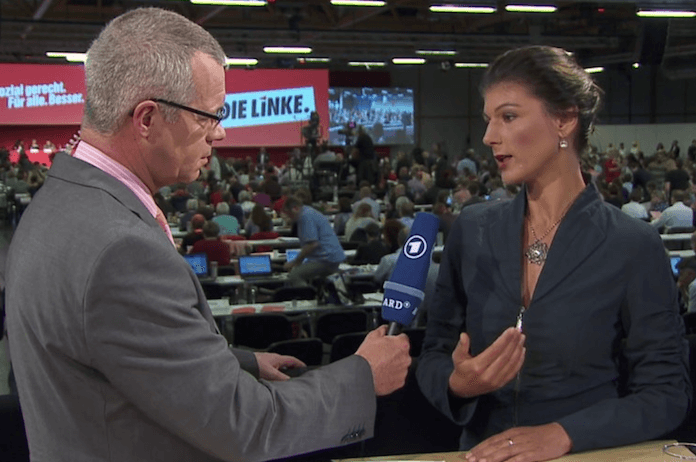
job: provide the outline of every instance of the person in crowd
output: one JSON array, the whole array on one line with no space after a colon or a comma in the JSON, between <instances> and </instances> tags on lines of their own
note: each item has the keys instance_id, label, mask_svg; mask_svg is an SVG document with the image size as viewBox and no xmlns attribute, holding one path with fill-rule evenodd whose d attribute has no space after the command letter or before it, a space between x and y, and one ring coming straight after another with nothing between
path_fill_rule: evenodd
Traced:
<instances>
[{"instance_id":1,"label":"person in crowd","mask_svg":"<svg viewBox=\"0 0 696 462\"><path fill-rule=\"evenodd\" d=\"M153 196L156 204L164 214L164 216L168 218L171 217L175 217L176 212L174 208L169 201L165 199L165 198L159 190Z\"/></svg>"},{"instance_id":2,"label":"person in crowd","mask_svg":"<svg viewBox=\"0 0 696 462\"><path fill-rule=\"evenodd\" d=\"M202 228L202 232L203 238L194 243L190 253L206 253L209 262L216 262L220 266L226 266L230 264L231 251L228 244L220 239L220 228L216 222L212 221L206 221Z\"/></svg>"},{"instance_id":3,"label":"person in crowd","mask_svg":"<svg viewBox=\"0 0 696 462\"><path fill-rule=\"evenodd\" d=\"M252 200L252 192L245 190L239 192L239 199L238 201L244 213L245 217L249 216L253 209L256 204Z\"/></svg>"},{"instance_id":4,"label":"person in crowd","mask_svg":"<svg viewBox=\"0 0 696 462\"><path fill-rule=\"evenodd\" d=\"M368 182L361 185L359 192L359 199L352 204L352 209L354 212L361 203L367 203L370 205L373 217L378 220L380 219L381 207L379 203L374 199L372 189Z\"/></svg>"},{"instance_id":5,"label":"person in crowd","mask_svg":"<svg viewBox=\"0 0 696 462\"><path fill-rule=\"evenodd\" d=\"M644 196L641 202L647 202L651 200L650 193L648 189L648 183L652 181L652 174L644 168L643 164L636 158L632 158L630 154L628 160L628 166L632 173L633 177L633 188L641 187L645 195Z\"/></svg>"},{"instance_id":6,"label":"person in crowd","mask_svg":"<svg viewBox=\"0 0 696 462\"><path fill-rule=\"evenodd\" d=\"M603 165L603 171L605 178L606 184L611 184L617 178L621 175L620 156L617 149L612 148L607 151L607 157Z\"/></svg>"},{"instance_id":7,"label":"person in crowd","mask_svg":"<svg viewBox=\"0 0 696 462\"><path fill-rule=\"evenodd\" d=\"M266 213L264 207L260 204L256 204L253 208L246 222L245 227L245 235L250 236L261 231L261 224L270 219Z\"/></svg>"},{"instance_id":8,"label":"person in crowd","mask_svg":"<svg viewBox=\"0 0 696 462\"><path fill-rule=\"evenodd\" d=\"M665 174L665 181L664 188L669 201L673 190L689 190L691 187L689 172L684 167L684 163L683 159L677 158L675 160L675 169L667 171Z\"/></svg>"},{"instance_id":9,"label":"person in crowd","mask_svg":"<svg viewBox=\"0 0 696 462\"><path fill-rule=\"evenodd\" d=\"M403 196L397 199L395 206L397 214L399 220L406 228L410 229L412 226L415 219L414 212L414 204L407 197Z\"/></svg>"},{"instance_id":10,"label":"person in crowd","mask_svg":"<svg viewBox=\"0 0 696 462\"><path fill-rule=\"evenodd\" d=\"M475 152L473 148L470 148L465 151L463 158L457 163L456 167L457 175L462 175L465 169L468 169L469 173L475 175L478 173L478 167L475 160Z\"/></svg>"},{"instance_id":11,"label":"person in crowd","mask_svg":"<svg viewBox=\"0 0 696 462\"><path fill-rule=\"evenodd\" d=\"M369 204L363 202L358 206L353 214L346 223L345 228L345 235L348 240L354 240L354 234L356 230L365 228L370 223L378 223L372 215L372 210Z\"/></svg>"},{"instance_id":12,"label":"person in crowd","mask_svg":"<svg viewBox=\"0 0 696 462\"><path fill-rule=\"evenodd\" d=\"M290 223L296 223L301 247L299 255L293 261L285 263L284 268L289 271L288 280L290 286L306 285L313 279L325 277L336 272L341 262L345 261L345 254L337 237L327 218L319 212L311 207L303 204L299 198L293 196L288 198L284 205L283 213Z\"/></svg>"},{"instance_id":13,"label":"person in crowd","mask_svg":"<svg viewBox=\"0 0 696 462\"><path fill-rule=\"evenodd\" d=\"M377 170L377 157L374 148L373 140L364 126L360 125L357 131L357 138L351 155L352 163L355 167L358 182L365 180L371 183L375 182Z\"/></svg>"},{"instance_id":14,"label":"person in crowd","mask_svg":"<svg viewBox=\"0 0 696 462\"><path fill-rule=\"evenodd\" d=\"M179 228L182 230L189 230L189 223L193 216L198 213L199 204L199 200L196 198L189 198L186 202L186 212L182 214L179 218Z\"/></svg>"},{"instance_id":15,"label":"person in crowd","mask_svg":"<svg viewBox=\"0 0 696 462\"><path fill-rule=\"evenodd\" d=\"M339 208L338 213L334 216L333 225L334 231L337 236L343 236L345 233L346 224L353 215L353 211L351 202L349 198L344 196L339 198L338 203Z\"/></svg>"},{"instance_id":16,"label":"person in crowd","mask_svg":"<svg viewBox=\"0 0 696 462\"><path fill-rule=\"evenodd\" d=\"M378 264L383 256L389 253L389 250L384 242L381 238L381 233L380 226L376 223L370 223L364 227L368 242L360 244L356 250L356 253L352 261L353 265Z\"/></svg>"},{"instance_id":17,"label":"person in crowd","mask_svg":"<svg viewBox=\"0 0 696 462\"><path fill-rule=\"evenodd\" d=\"M219 233L221 236L230 235L236 235L239 233L240 225L238 219L230 214L230 207L228 203L224 201L220 201L215 207L215 216L211 219L219 226Z\"/></svg>"},{"instance_id":18,"label":"person in crowd","mask_svg":"<svg viewBox=\"0 0 696 462\"><path fill-rule=\"evenodd\" d=\"M567 453L629 444L657 438L677 427L686 414L691 394L684 330L676 303L676 287L661 239L650 225L633 219L603 202L595 185L584 181L578 154L584 152L601 104L601 89L567 51L547 46L530 46L507 51L488 67L481 81L486 127L483 142L490 146L505 183L525 185L515 199L472 206L454 222L444 253L433 301L429 308L426 335L416 374L421 390L433 405L464 428L459 442L468 462L539 461L555 459Z\"/></svg>"},{"instance_id":19,"label":"person in crowd","mask_svg":"<svg viewBox=\"0 0 696 462\"><path fill-rule=\"evenodd\" d=\"M182 239L180 248L180 252L183 254L190 253L190 250L195 243L200 240L204 239L203 232L203 226L206 222L205 217L201 214L195 214L190 221L191 229Z\"/></svg>"},{"instance_id":20,"label":"person in crowd","mask_svg":"<svg viewBox=\"0 0 696 462\"><path fill-rule=\"evenodd\" d=\"M450 207L444 202L437 202L433 207L433 213L438 216L439 220L439 225L438 232L443 232L443 242L446 242L453 223L457 216L453 214Z\"/></svg>"},{"instance_id":21,"label":"person in crowd","mask_svg":"<svg viewBox=\"0 0 696 462\"><path fill-rule=\"evenodd\" d=\"M685 205L684 202L687 197L687 192L682 190L674 190L672 193L672 205L668 207L654 220L650 223L659 230L679 227L693 227L693 209Z\"/></svg>"},{"instance_id":22,"label":"person in crowd","mask_svg":"<svg viewBox=\"0 0 696 462\"><path fill-rule=\"evenodd\" d=\"M687 150L687 157L692 163L696 163L696 139L693 139Z\"/></svg>"},{"instance_id":23,"label":"person in crowd","mask_svg":"<svg viewBox=\"0 0 696 462\"><path fill-rule=\"evenodd\" d=\"M154 7L131 10L109 22L89 49L85 69L85 105L80 140L73 157L58 152L44 186L31 202L12 239L7 259L6 300L8 337L31 457L55 461L96 460L192 462L218 460L268 460L358 441L373 435L376 395L385 395L403 386L410 362L407 336L386 336L385 326L370 333L354 355L311 372L299 380L290 380L280 369L304 364L292 357L233 349L219 332L198 278L174 248L170 231L151 195L164 185L195 180L210 154L212 144L223 139L226 131L219 124L225 97L225 52L208 31L176 13Z\"/></svg>"},{"instance_id":24,"label":"person in crowd","mask_svg":"<svg viewBox=\"0 0 696 462\"><path fill-rule=\"evenodd\" d=\"M632 190L629 196L630 201L622 206L621 209L623 212L632 217L647 221L649 217L646 209L640 202L643 197L643 193L642 188L638 187Z\"/></svg>"}]
</instances>

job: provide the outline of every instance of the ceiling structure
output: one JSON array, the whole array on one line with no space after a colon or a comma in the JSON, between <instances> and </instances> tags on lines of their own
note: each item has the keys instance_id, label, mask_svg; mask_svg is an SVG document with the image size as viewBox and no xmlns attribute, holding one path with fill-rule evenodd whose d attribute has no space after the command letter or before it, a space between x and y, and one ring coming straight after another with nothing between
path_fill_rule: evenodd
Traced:
<instances>
[{"instance_id":1,"label":"ceiling structure","mask_svg":"<svg viewBox=\"0 0 696 462\"><path fill-rule=\"evenodd\" d=\"M629 66L635 62L660 64L669 78L696 78L696 19L649 19L636 16L636 10L642 3L621 0L587 1L545 1L536 3L553 4L559 8L553 13L510 13L504 10L505 0L483 0L475 3L495 3L499 9L493 14L434 13L429 10L430 2L422 0L388 0L384 7L340 7L332 5L329 0L271 0L263 7L231 7L195 5L186 0L0 0L0 62L42 63L59 61L45 57L46 51L84 52L107 21L129 9L141 6L159 6L177 11L206 28L219 40L229 57L251 57L259 60L258 67L326 67L332 69L345 69L348 61L385 61L389 67L393 57L417 57L416 50L457 50L454 56L426 56L427 64L446 68L457 62L489 62L500 53L510 48L530 44L546 44L562 47L577 54L584 66ZM308 46L314 50L309 57L329 57L331 63L298 63L296 55L282 56L265 54L262 47L271 45ZM664 6L694 6L694 2L656 1Z\"/></svg>"}]
</instances>

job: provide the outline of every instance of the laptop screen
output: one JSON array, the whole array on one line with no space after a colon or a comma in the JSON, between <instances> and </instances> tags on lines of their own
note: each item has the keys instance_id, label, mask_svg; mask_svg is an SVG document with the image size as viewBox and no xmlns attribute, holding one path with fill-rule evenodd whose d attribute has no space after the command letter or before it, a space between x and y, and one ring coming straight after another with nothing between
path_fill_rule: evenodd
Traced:
<instances>
[{"instance_id":1,"label":"laptop screen","mask_svg":"<svg viewBox=\"0 0 696 462\"><path fill-rule=\"evenodd\" d=\"M679 274L679 270L678 265L681 261L681 257L675 256L670 256L670 261L673 273L676 278Z\"/></svg>"},{"instance_id":2,"label":"laptop screen","mask_svg":"<svg viewBox=\"0 0 696 462\"><path fill-rule=\"evenodd\" d=\"M270 255L251 255L247 256L239 256L239 262L240 276L242 277L270 275L272 272Z\"/></svg>"},{"instance_id":3,"label":"laptop screen","mask_svg":"<svg viewBox=\"0 0 696 462\"><path fill-rule=\"evenodd\" d=\"M286 261L289 262L293 261L298 255L300 253L300 249L287 249L286 252Z\"/></svg>"},{"instance_id":4,"label":"laptop screen","mask_svg":"<svg viewBox=\"0 0 696 462\"><path fill-rule=\"evenodd\" d=\"M184 255L184 257L191 267L195 274L199 277L204 277L209 275L208 268L208 263L207 254L203 253L196 253L194 254L188 254Z\"/></svg>"}]
</instances>

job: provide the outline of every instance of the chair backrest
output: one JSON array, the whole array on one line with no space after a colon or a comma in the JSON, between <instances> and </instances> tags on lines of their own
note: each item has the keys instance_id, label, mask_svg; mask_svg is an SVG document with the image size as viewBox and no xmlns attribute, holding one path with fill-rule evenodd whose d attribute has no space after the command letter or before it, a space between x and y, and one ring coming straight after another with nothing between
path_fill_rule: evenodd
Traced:
<instances>
[{"instance_id":1,"label":"chair backrest","mask_svg":"<svg viewBox=\"0 0 696 462\"><path fill-rule=\"evenodd\" d=\"M292 338L292 328L290 320L284 315L279 313L260 313L237 316L233 320L231 343L236 346L244 346L256 349L264 349L273 343L283 340L288 340Z\"/></svg>"},{"instance_id":2,"label":"chair backrest","mask_svg":"<svg viewBox=\"0 0 696 462\"><path fill-rule=\"evenodd\" d=\"M283 305L266 305L261 308L261 312L281 312L285 311L285 306Z\"/></svg>"},{"instance_id":3,"label":"chair backrest","mask_svg":"<svg viewBox=\"0 0 696 462\"><path fill-rule=\"evenodd\" d=\"M689 233L693 233L695 229L693 226L689 226L691 227L667 227L665 231L666 234L670 234Z\"/></svg>"},{"instance_id":4,"label":"chair backrest","mask_svg":"<svg viewBox=\"0 0 696 462\"><path fill-rule=\"evenodd\" d=\"M311 286L298 286L294 287L282 287L278 289L273 293L272 298L273 302L278 302L296 300L314 300L317 296L317 290Z\"/></svg>"},{"instance_id":5,"label":"chair backrest","mask_svg":"<svg viewBox=\"0 0 696 462\"><path fill-rule=\"evenodd\" d=\"M321 314L316 318L316 337L320 338L324 343L332 343L333 339L338 335L353 332L362 332L366 330L368 317L366 311L359 309L352 309L348 310L329 311Z\"/></svg>"},{"instance_id":6,"label":"chair backrest","mask_svg":"<svg viewBox=\"0 0 696 462\"><path fill-rule=\"evenodd\" d=\"M234 308L231 310L231 314L252 314L256 313L256 309L253 307L237 307L239 308Z\"/></svg>"},{"instance_id":7,"label":"chair backrest","mask_svg":"<svg viewBox=\"0 0 696 462\"><path fill-rule=\"evenodd\" d=\"M275 342L268 347L266 351L280 354L293 356L301 360L309 366L320 366L323 362L323 342L317 338L301 338L299 339L293 339Z\"/></svg>"},{"instance_id":8,"label":"chair backrest","mask_svg":"<svg viewBox=\"0 0 696 462\"><path fill-rule=\"evenodd\" d=\"M329 358L329 362L334 362L349 356L355 353L364 340L368 332L362 331L364 332L354 332L337 335L333 340L331 347Z\"/></svg>"}]
</instances>

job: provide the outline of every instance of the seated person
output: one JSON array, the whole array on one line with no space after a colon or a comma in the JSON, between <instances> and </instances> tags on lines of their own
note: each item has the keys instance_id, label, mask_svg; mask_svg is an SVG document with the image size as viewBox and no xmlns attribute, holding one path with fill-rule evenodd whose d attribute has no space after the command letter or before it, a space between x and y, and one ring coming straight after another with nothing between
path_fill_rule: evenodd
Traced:
<instances>
[{"instance_id":1,"label":"seated person","mask_svg":"<svg viewBox=\"0 0 696 462\"><path fill-rule=\"evenodd\" d=\"M220 235L236 235L239 231L239 223L236 217L232 216L230 213L230 207L228 203L224 202L219 202L215 207L216 215L212 219L220 228Z\"/></svg>"},{"instance_id":2,"label":"seated person","mask_svg":"<svg viewBox=\"0 0 696 462\"><path fill-rule=\"evenodd\" d=\"M338 201L339 211L334 217L333 227L335 232L338 236L343 236L345 233L346 224L353 214L353 211L351 207L351 200L347 197L340 197Z\"/></svg>"},{"instance_id":3,"label":"seated person","mask_svg":"<svg viewBox=\"0 0 696 462\"><path fill-rule=\"evenodd\" d=\"M202 214L194 214L190 221L191 226L192 230L183 237L179 251L183 254L190 253L190 248L198 241L204 239L203 234L203 226L206 220Z\"/></svg>"},{"instance_id":4,"label":"seated person","mask_svg":"<svg viewBox=\"0 0 696 462\"><path fill-rule=\"evenodd\" d=\"M358 206L350 219L346 222L345 229L345 235L348 240L354 240L353 235L357 229L362 228L364 229L368 224L372 223L379 224L372 215L372 210L369 204L363 202Z\"/></svg>"},{"instance_id":5,"label":"seated person","mask_svg":"<svg viewBox=\"0 0 696 462\"><path fill-rule=\"evenodd\" d=\"M281 236L279 233L273 230L273 225L271 217L262 209L255 218L258 222L258 231L248 236L248 240L259 240L276 239ZM274 248L270 245L260 245L256 247L256 252L270 252ZM257 211L256 207L253 211ZM254 216L253 212L251 216Z\"/></svg>"},{"instance_id":6,"label":"seated person","mask_svg":"<svg viewBox=\"0 0 696 462\"><path fill-rule=\"evenodd\" d=\"M309 206L303 205L299 198L292 196L285 201L283 213L290 223L296 224L301 247L300 253L293 261L285 263L284 268L291 273L288 276L288 286L307 285L312 279L324 277L334 273L338 270L339 264L345 260L345 253L328 219L316 210Z\"/></svg>"},{"instance_id":7,"label":"seated person","mask_svg":"<svg viewBox=\"0 0 696 462\"><path fill-rule=\"evenodd\" d=\"M202 229L204 238L196 242L192 248L191 253L205 253L208 257L209 262L217 262L219 266L226 266L230 264L230 259L231 253L229 244L220 240L219 235L220 227L213 221L206 221Z\"/></svg>"},{"instance_id":8,"label":"seated person","mask_svg":"<svg viewBox=\"0 0 696 462\"><path fill-rule=\"evenodd\" d=\"M674 190L672 193L672 205L664 210L657 219L656 219L650 223L659 230L680 227L688 228L693 226L693 210L682 202L688 197L686 191L682 190Z\"/></svg>"},{"instance_id":9,"label":"seated person","mask_svg":"<svg viewBox=\"0 0 696 462\"><path fill-rule=\"evenodd\" d=\"M389 250L381 238L381 231L379 225L375 223L370 223L365 228L368 241L359 245L356 251L355 257L353 259L352 264L356 265L373 264L378 264L383 256L389 253Z\"/></svg>"}]
</instances>

